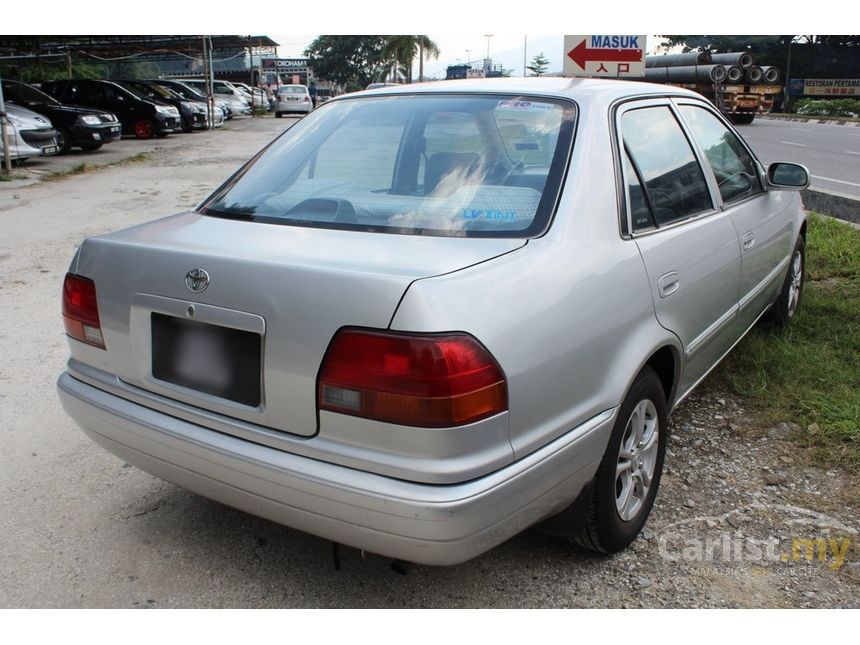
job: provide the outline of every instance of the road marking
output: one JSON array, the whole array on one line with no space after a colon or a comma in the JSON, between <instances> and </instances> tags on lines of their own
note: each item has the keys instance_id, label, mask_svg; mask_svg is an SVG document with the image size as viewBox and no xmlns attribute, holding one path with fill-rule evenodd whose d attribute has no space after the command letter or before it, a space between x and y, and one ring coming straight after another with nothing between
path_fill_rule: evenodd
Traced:
<instances>
[{"instance_id":1,"label":"road marking","mask_svg":"<svg viewBox=\"0 0 860 645\"><path fill-rule=\"evenodd\" d=\"M799 147L808 147L804 144L797 143L786 141L781 141L780 143L787 145L789 145Z\"/></svg>"},{"instance_id":2,"label":"road marking","mask_svg":"<svg viewBox=\"0 0 860 645\"><path fill-rule=\"evenodd\" d=\"M860 155L860 152L854 151L846 151L846 154L856 155Z\"/></svg>"},{"instance_id":3,"label":"road marking","mask_svg":"<svg viewBox=\"0 0 860 645\"><path fill-rule=\"evenodd\" d=\"M832 182L849 185L857 187L860 187L860 183L856 183L847 181L830 178L819 176L811 175L811 177L817 179Z\"/></svg>"}]
</instances>

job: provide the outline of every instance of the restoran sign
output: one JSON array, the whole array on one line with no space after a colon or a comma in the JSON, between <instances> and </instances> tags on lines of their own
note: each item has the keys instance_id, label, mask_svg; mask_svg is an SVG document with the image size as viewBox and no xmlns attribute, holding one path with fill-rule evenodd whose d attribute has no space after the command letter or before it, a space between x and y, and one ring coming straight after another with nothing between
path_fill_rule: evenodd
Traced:
<instances>
[{"instance_id":1,"label":"restoran sign","mask_svg":"<svg viewBox=\"0 0 860 645\"><path fill-rule=\"evenodd\" d=\"M854 96L860 96L860 79L804 79L803 95Z\"/></svg>"}]
</instances>

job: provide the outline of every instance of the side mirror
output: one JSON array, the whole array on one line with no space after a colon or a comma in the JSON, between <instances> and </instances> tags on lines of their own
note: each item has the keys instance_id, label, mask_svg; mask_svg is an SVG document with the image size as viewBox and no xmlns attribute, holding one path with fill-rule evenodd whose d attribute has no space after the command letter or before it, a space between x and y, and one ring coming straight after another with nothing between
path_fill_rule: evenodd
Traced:
<instances>
[{"instance_id":1,"label":"side mirror","mask_svg":"<svg viewBox=\"0 0 860 645\"><path fill-rule=\"evenodd\" d=\"M809 173L806 167L800 164L785 162L775 162L768 167L767 174L767 182L769 187L782 190L803 190L809 186Z\"/></svg>"}]
</instances>

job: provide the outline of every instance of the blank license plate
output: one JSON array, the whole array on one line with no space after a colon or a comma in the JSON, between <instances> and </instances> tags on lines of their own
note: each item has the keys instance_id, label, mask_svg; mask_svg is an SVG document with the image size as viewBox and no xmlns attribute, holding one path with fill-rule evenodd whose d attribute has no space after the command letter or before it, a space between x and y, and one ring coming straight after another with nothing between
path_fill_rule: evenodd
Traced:
<instances>
[{"instance_id":1,"label":"blank license plate","mask_svg":"<svg viewBox=\"0 0 860 645\"><path fill-rule=\"evenodd\" d=\"M151 313L152 350L152 374L156 379L253 407L259 406L261 402L261 355L262 339L260 334L188 320L156 313Z\"/></svg>"}]
</instances>

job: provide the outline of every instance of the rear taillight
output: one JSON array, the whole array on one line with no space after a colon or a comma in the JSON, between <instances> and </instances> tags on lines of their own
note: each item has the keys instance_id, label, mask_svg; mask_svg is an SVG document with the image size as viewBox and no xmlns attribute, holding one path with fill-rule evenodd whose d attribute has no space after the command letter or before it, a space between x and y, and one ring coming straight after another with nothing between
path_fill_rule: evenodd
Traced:
<instances>
[{"instance_id":1,"label":"rear taillight","mask_svg":"<svg viewBox=\"0 0 860 645\"><path fill-rule=\"evenodd\" d=\"M422 427L450 427L468 424L507 410L507 389L504 374L490 353L472 337L464 334L436 335L412 335L354 330L343 330L332 340L321 367L318 388L319 409L404 425Z\"/></svg>"},{"instance_id":2,"label":"rear taillight","mask_svg":"<svg viewBox=\"0 0 860 645\"><path fill-rule=\"evenodd\" d=\"M104 349L105 346L101 330L94 281L67 272L63 288L63 302L62 311L66 333L71 337L82 342Z\"/></svg>"}]
</instances>

